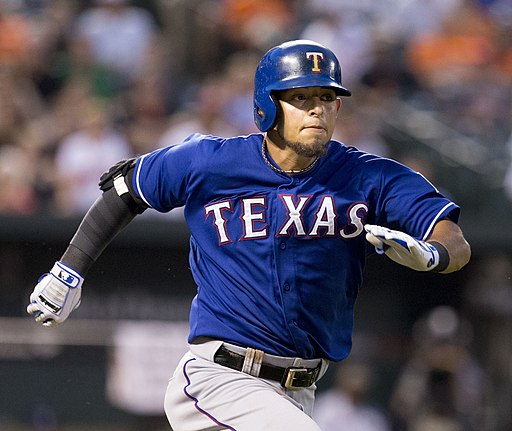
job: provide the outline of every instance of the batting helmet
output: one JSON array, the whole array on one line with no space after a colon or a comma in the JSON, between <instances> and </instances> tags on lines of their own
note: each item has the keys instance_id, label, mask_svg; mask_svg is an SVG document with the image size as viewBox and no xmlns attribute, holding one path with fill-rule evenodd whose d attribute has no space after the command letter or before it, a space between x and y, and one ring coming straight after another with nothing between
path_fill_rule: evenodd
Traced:
<instances>
[{"instance_id":1,"label":"batting helmet","mask_svg":"<svg viewBox=\"0 0 512 431\"><path fill-rule=\"evenodd\" d=\"M332 88L340 96L350 96L351 92L342 86L341 67L334 53L329 49L313 41L307 40L296 40L284 43L269 50L261 59L256 69L254 95L254 119L257 126L262 132L266 132L275 125L277 113L277 102L272 96L272 91L315 86Z\"/></svg>"}]
</instances>

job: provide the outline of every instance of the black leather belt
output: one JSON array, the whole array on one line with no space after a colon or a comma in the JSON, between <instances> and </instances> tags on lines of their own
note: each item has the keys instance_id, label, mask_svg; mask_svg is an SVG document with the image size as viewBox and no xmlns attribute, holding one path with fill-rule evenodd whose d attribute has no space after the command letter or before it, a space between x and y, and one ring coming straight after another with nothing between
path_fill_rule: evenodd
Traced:
<instances>
[{"instance_id":1,"label":"black leather belt","mask_svg":"<svg viewBox=\"0 0 512 431\"><path fill-rule=\"evenodd\" d=\"M308 387L315 383L320 372L321 363L315 368L288 367L286 368L273 365L263 362L259 371L258 378L267 379L277 381L285 388L290 389L299 389ZM224 346L221 346L214 355L214 362L216 363L238 371L242 371L245 359L245 355L239 354L228 349Z\"/></svg>"}]
</instances>

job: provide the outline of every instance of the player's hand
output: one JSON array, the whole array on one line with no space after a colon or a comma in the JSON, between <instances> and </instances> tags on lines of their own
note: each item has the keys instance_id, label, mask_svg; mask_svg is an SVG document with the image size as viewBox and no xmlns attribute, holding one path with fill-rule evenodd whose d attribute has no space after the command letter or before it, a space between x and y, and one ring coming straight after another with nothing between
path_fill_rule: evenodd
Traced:
<instances>
[{"instance_id":1,"label":"player's hand","mask_svg":"<svg viewBox=\"0 0 512 431\"><path fill-rule=\"evenodd\" d=\"M43 275L38 281L30 297L30 303L27 307L27 312L35 317L35 321L47 327L53 327L66 320L70 313L80 305L81 289L84 279L76 271L60 262L56 262L50 272Z\"/></svg>"},{"instance_id":2,"label":"player's hand","mask_svg":"<svg viewBox=\"0 0 512 431\"><path fill-rule=\"evenodd\" d=\"M439 251L432 245L424 241L418 240L405 233L376 225L365 224L366 235L366 239L373 245L379 254L384 254L394 261L417 271L431 271L438 265L440 260Z\"/></svg>"}]
</instances>

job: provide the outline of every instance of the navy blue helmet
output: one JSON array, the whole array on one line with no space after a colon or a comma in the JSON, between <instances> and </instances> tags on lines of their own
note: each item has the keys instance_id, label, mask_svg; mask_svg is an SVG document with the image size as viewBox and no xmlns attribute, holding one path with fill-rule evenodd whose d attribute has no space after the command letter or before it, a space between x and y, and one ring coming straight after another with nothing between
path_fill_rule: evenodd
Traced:
<instances>
[{"instance_id":1,"label":"navy blue helmet","mask_svg":"<svg viewBox=\"0 0 512 431\"><path fill-rule=\"evenodd\" d=\"M307 40L295 40L284 43L269 50L261 59L256 70L255 77L254 100L254 119L257 126L262 132L268 131L275 125L277 112L276 100L272 98L272 91L315 86L333 88L339 96L350 96L351 92L342 86L341 67L334 53L329 49L313 41Z\"/></svg>"}]
</instances>

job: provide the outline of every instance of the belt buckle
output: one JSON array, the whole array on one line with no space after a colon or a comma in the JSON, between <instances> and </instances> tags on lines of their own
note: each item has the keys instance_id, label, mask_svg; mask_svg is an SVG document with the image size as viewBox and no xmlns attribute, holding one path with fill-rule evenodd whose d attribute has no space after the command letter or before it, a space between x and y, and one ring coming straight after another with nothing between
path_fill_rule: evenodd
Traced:
<instances>
[{"instance_id":1,"label":"belt buckle","mask_svg":"<svg viewBox=\"0 0 512 431\"><path fill-rule=\"evenodd\" d=\"M285 373L281 382L282 386L286 388L286 389L295 390L304 388L303 384L299 386L295 386L295 381L297 377L296 374L299 373L307 373L309 369L303 368L294 368L291 367L287 368Z\"/></svg>"}]
</instances>

